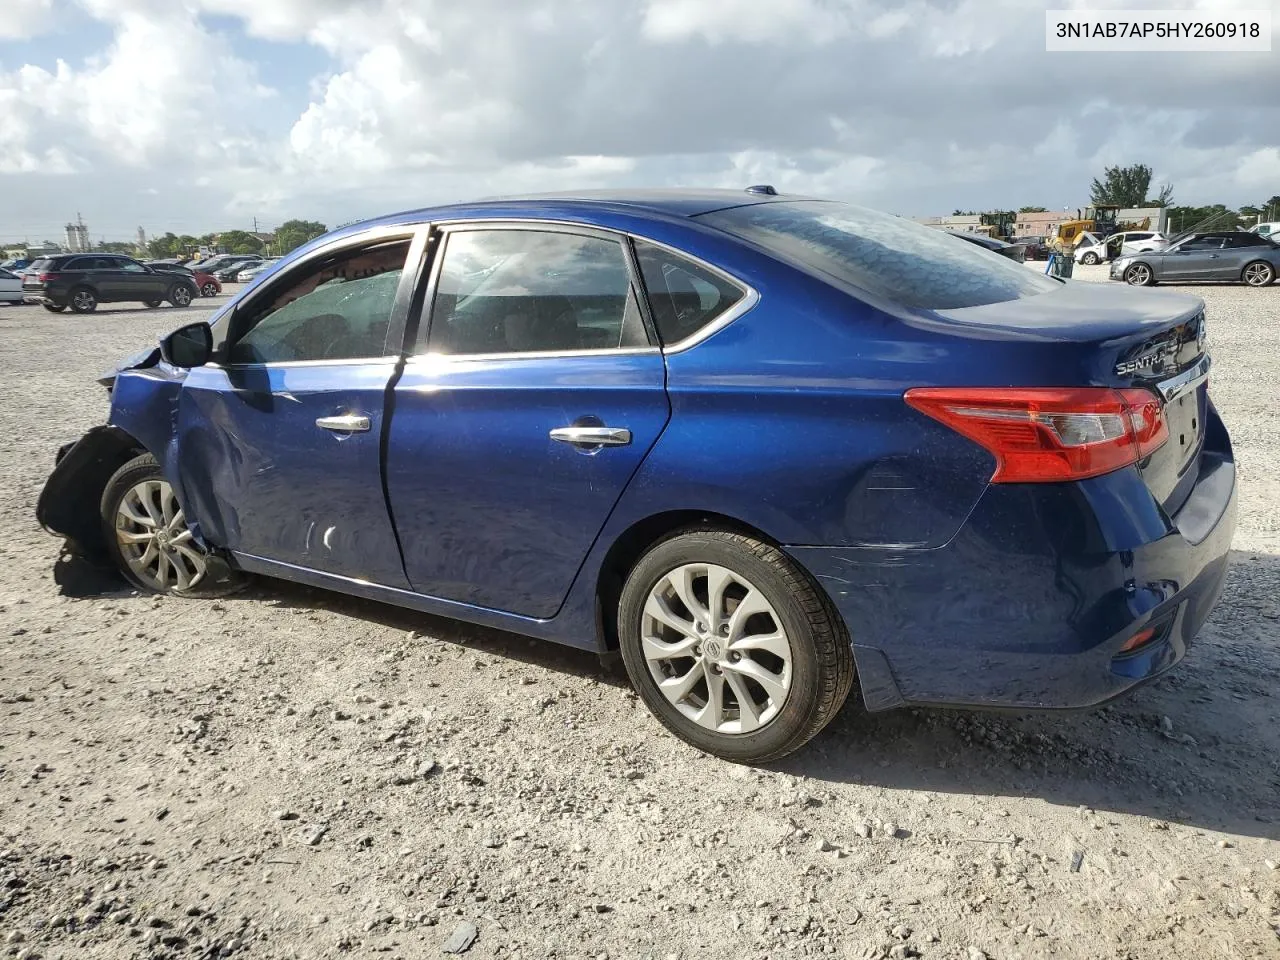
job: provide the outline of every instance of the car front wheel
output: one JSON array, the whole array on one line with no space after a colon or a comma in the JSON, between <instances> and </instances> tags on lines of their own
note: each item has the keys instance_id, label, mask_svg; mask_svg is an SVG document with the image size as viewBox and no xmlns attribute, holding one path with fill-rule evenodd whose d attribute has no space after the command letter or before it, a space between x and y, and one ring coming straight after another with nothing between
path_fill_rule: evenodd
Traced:
<instances>
[{"instance_id":1,"label":"car front wheel","mask_svg":"<svg viewBox=\"0 0 1280 960\"><path fill-rule=\"evenodd\" d=\"M200 597L223 596L239 588L243 581L242 575L210 560L188 529L183 509L155 459L148 453L123 465L107 483L100 504L104 538L110 555L126 578L137 587L147 592Z\"/></svg>"},{"instance_id":2,"label":"car front wheel","mask_svg":"<svg viewBox=\"0 0 1280 960\"><path fill-rule=\"evenodd\" d=\"M1144 263L1138 263L1131 266L1125 271L1124 278L1127 283L1131 285L1148 286L1154 284L1154 275L1150 266Z\"/></svg>"},{"instance_id":3,"label":"car front wheel","mask_svg":"<svg viewBox=\"0 0 1280 960\"><path fill-rule=\"evenodd\" d=\"M633 686L660 722L679 737L701 750L732 761L756 763L780 758L802 747L836 715L853 684L854 670L849 635L827 597L810 578L777 548L744 535L711 529L682 533L651 548L631 570L619 602L618 627L622 657Z\"/></svg>"},{"instance_id":4,"label":"car front wheel","mask_svg":"<svg viewBox=\"0 0 1280 960\"><path fill-rule=\"evenodd\" d=\"M1081 258L1081 263L1087 265L1096 265L1099 261L1099 256L1094 252L1086 252Z\"/></svg>"}]
</instances>

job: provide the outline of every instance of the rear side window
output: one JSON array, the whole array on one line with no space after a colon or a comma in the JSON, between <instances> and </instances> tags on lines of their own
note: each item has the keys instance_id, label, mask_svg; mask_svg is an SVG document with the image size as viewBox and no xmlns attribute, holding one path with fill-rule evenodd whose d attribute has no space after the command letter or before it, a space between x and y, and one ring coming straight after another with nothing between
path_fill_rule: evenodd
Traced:
<instances>
[{"instance_id":1,"label":"rear side window","mask_svg":"<svg viewBox=\"0 0 1280 960\"><path fill-rule=\"evenodd\" d=\"M1231 236L1227 238L1227 248L1260 247L1268 247L1272 245L1265 239L1256 235L1242 232Z\"/></svg>"},{"instance_id":2,"label":"rear side window","mask_svg":"<svg viewBox=\"0 0 1280 960\"><path fill-rule=\"evenodd\" d=\"M711 324L744 299L745 293L739 286L677 254L643 241L635 241L635 249L652 313L662 344L668 346L681 342Z\"/></svg>"},{"instance_id":3,"label":"rear side window","mask_svg":"<svg viewBox=\"0 0 1280 960\"><path fill-rule=\"evenodd\" d=\"M56 266L55 261L45 258L43 259L38 259L32 263L28 269L35 272L42 272L50 270Z\"/></svg>"},{"instance_id":4,"label":"rear side window","mask_svg":"<svg viewBox=\"0 0 1280 960\"><path fill-rule=\"evenodd\" d=\"M894 216L847 204L822 201L782 201L743 206L702 215L700 220L758 245L783 259L875 296L908 307L932 309L960 308L1015 300L1059 289L1060 284L1005 257L969 243L958 243L946 233Z\"/></svg>"},{"instance_id":5,"label":"rear side window","mask_svg":"<svg viewBox=\"0 0 1280 960\"><path fill-rule=\"evenodd\" d=\"M459 230L448 235L431 314L426 350L435 353L457 355L554 352L559 353L649 346L649 341L638 306L622 245L614 240L571 233L516 229L488 230Z\"/></svg>"}]
</instances>

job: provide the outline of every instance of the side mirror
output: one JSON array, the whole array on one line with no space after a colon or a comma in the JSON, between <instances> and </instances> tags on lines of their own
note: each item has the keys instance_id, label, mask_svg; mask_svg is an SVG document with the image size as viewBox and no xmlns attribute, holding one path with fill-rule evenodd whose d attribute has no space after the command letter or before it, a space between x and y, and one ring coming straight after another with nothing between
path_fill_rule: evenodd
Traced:
<instances>
[{"instance_id":1,"label":"side mirror","mask_svg":"<svg viewBox=\"0 0 1280 960\"><path fill-rule=\"evenodd\" d=\"M212 358L213 348L213 336L211 327L207 323L197 322L180 328L162 339L160 343L161 357L169 364L184 368L191 368L205 365Z\"/></svg>"}]
</instances>

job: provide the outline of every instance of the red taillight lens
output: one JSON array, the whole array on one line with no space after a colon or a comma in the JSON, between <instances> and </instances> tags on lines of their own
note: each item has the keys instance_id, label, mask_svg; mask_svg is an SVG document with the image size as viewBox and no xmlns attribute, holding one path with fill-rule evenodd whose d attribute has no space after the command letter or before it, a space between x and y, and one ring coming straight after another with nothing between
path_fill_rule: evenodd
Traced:
<instances>
[{"instance_id":1,"label":"red taillight lens","mask_svg":"<svg viewBox=\"0 0 1280 960\"><path fill-rule=\"evenodd\" d=\"M1139 461L1158 449L1169 435L1159 398L1144 389L1078 388L916 388L907 391L904 398L909 405L948 426L984 447L996 457L997 465L991 482L1059 482L1101 475Z\"/></svg>"},{"instance_id":2,"label":"red taillight lens","mask_svg":"<svg viewBox=\"0 0 1280 960\"><path fill-rule=\"evenodd\" d=\"M55 278L55 274L51 273L42 273L38 274L37 278L39 282L49 282Z\"/></svg>"}]
</instances>

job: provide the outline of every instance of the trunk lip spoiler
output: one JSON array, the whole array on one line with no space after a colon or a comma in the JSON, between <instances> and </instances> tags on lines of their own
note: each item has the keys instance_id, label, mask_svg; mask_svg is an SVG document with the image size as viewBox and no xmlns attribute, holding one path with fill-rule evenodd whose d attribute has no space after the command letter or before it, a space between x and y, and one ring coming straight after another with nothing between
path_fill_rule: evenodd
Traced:
<instances>
[{"instance_id":1,"label":"trunk lip spoiler","mask_svg":"<svg viewBox=\"0 0 1280 960\"><path fill-rule=\"evenodd\" d=\"M1192 367L1173 377L1156 384L1156 388L1165 402L1169 403L1180 396L1200 386L1208 377L1211 364L1211 357L1206 353Z\"/></svg>"}]
</instances>

